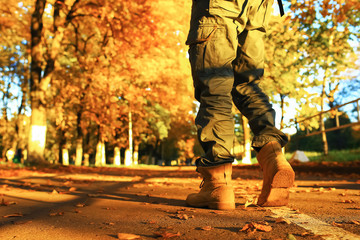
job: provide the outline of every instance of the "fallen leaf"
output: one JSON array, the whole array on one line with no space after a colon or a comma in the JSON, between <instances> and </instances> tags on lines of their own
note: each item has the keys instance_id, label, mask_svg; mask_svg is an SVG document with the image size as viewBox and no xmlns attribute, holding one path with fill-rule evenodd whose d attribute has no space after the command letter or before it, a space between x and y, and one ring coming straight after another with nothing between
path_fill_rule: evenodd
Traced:
<instances>
[{"instance_id":1,"label":"fallen leaf","mask_svg":"<svg viewBox=\"0 0 360 240\"><path fill-rule=\"evenodd\" d=\"M331 225L338 227L342 227L343 225L344 224L340 224L333 221Z\"/></svg>"},{"instance_id":2,"label":"fallen leaf","mask_svg":"<svg viewBox=\"0 0 360 240\"><path fill-rule=\"evenodd\" d=\"M9 202L5 201L3 197L2 200L0 204L0 206L4 206L13 205L17 204L17 203L13 201Z\"/></svg>"},{"instance_id":3,"label":"fallen leaf","mask_svg":"<svg viewBox=\"0 0 360 240\"><path fill-rule=\"evenodd\" d=\"M308 232L304 232L299 235L305 237L307 236L311 236L313 234Z\"/></svg>"},{"instance_id":4,"label":"fallen leaf","mask_svg":"<svg viewBox=\"0 0 360 240\"><path fill-rule=\"evenodd\" d=\"M156 237L161 237L167 239L165 238L170 238L174 237L181 236L180 232L176 233L176 234L164 231L165 232L156 232L154 233Z\"/></svg>"},{"instance_id":5,"label":"fallen leaf","mask_svg":"<svg viewBox=\"0 0 360 240\"><path fill-rule=\"evenodd\" d=\"M248 206L255 205L255 203L256 199L250 199L252 200L247 199L245 205L244 203L244 208L247 208Z\"/></svg>"},{"instance_id":6,"label":"fallen leaf","mask_svg":"<svg viewBox=\"0 0 360 240\"><path fill-rule=\"evenodd\" d=\"M272 227L271 226L257 223L252 223L255 228L260 231L268 232L272 231Z\"/></svg>"},{"instance_id":7,"label":"fallen leaf","mask_svg":"<svg viewBox=\"0 0 360 240\"><path fill-rule=\"evenodd\" d=\"M19 213L13 213L15 214L11 214L3 216L3 218L18 217L23 217L23 214Z\"/></svg>"},{"instance_id":8,"label":"fallen leaf","mask_svg":"<svg viewBox=\"0 0 360 240\"><path fill-rule=\"evenodd\" d=\"M268 225L264 224L263 224L252 222L253 223L246 224L240 231L246 232L248 233L255 232L257 230L265 232L269 232L272 231L272 227Z\"/></svg>"},{"instance_id":9,"label":"fallen leaf","mask_svg":"<svg viewBox=\"0 0 360 240\"><path fill-rule=\"evenodd\" d=\"M181 220L188 220L189 217L185 214L181 215L176 216Z\"/></svg>"},{"instance_id":10,"label":"fallen leaf","mask_svg":"<svg viewBox=\"0 0 360 240\"><path fill-rule=\"evenodd\" d=\"M348 223L359 225L360 225L360 221L352 220Z\"/></svg>"},{"instance_id":11,"label":"fallen leaf","mask_svg":"<svg viewBox=\"0 0 360 240\"><path fill-rule=\"evenodd\" d=\"M289 220L282 217L278 217L280 218L277 218L275 222L278 223L283 223L290 224L291 222Z\"/></svg>"},{"instance_id":12,"label":"fallen leaf","mask_svg":"<svg viewBox=\"0 0 360 240\"><path fill-rule=\"evenodd\" d=\"M211 226L205 226L201 228L202 230L209 231L213 229Z\"/></svg>"},{"instance_id":13,"label":"fallen leaf","mask_svg":"<svg viewBox=\"0 0 360 240\"><path fill-rule=\"evenodd\" d=\"M55 213L50 213L49 216L63 216L64 214L64 212L53 212Z\"/></svg>"},{"instance_id":14,"label":"fallen leaf","mask_svg":"<svg viewBox=\"0 0 360 240\"><path fill-rule=\"evenodd\" d=\"M74 206L80 208L81 208L85 206L85 203L79 203Z\"/></svg>"},{"instance_id":15,"label":"fallen leaf","mask_svg":"<svg viewBox=\"0 0 360 240\"><path fill-rule=\"evenodd\" d=\"M124 240L128 240L137 239L141 237L141 236L133 234L123 233L118 233L117 235L118 239Z\"/></svg>"},{"instance_id":16,"label":"fallen leaf","mask_svg":"<svg viewBox=\"0 0 360 240\"><path fill-rule=\"evenodd\" d=\"M74 187L70 187L68 191L71 192L76 191L78 189Z\"/></svg>"},{"instance_id":17,"label":"fallen leaf","mask_svg":"<svg viewBox=\"0 0 360 240\"><path fill-rule=\"evenodd\" d=\"M54 189L51 194L58 194L58 192Z\"/></svg>"},{"instance_id":18,"label":"fallen leaf","mask_svg":"<svg viewBox=\"0 0 360 240\"><path fill-rule=\"evenodd\" d=\"M247 224L239 231L249 234L256 232L256 228L252 225L252 223L248 224Z\"/></svg>"}]
</instances>

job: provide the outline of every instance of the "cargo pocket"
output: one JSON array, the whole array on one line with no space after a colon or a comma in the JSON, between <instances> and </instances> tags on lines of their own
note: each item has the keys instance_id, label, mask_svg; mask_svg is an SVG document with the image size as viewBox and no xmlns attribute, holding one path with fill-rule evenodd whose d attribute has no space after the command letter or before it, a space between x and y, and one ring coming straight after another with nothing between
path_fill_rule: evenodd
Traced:
<instances>
[{"instance_id":1,"label":"cargo pocket","mask_svg":"<svg viewBox=\"0 0 360 240\"><path fill-rule=\"evenodd\" d=\"M226 68L232 68L231 63L235 57L236 51L234 48L227 35L225 26L222 25L206 24L201 25L195 30L190 31L187 39L186 44L189 45L189 58L191 65L193 74L197 75L202 74L209 74L215 71L222 72Z\"/></svg>"}]
</instances>

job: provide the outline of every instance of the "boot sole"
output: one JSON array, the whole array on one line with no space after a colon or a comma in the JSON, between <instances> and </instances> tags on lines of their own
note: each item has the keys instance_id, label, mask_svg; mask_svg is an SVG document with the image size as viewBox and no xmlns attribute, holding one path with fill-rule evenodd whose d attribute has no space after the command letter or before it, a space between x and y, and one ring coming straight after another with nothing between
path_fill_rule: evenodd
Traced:
<instances>
[{"instance_id":1,"label":"boot sole","mask_svg":"<svg viewBox=\"0 0 360 240\"><path fill-rule=\"evenodd\" d=\"M188 203L186 204L192 207L203 208L208 208L218 210L231 210L235 209L235 202L206 202L208 203L194 204L190 204Z\"/></svg>"},{"instance_id":2,"label":"boot sole","mask_svg":"<svg viewBox=\"0 0 360 240\"><path fill-rule=\"evenodd\" d=\"M290 187L292 187L294 183L295 174L293 170L291 169L285 169L277 172L274 177L271 185L270 192L266 200L263 204L259 204L260 206L267 207L272 207L285 206L288 204L289 200L289 191Z\"/></svg>"}]
</instances>

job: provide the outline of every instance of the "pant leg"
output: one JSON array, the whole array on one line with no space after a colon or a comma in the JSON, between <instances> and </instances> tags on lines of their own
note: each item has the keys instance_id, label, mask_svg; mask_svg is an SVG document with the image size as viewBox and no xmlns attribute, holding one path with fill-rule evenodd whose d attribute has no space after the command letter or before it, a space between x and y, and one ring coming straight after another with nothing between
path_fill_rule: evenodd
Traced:
<instances>
[{"instance_id":1,"label":"pant leg","mask_svg":"<svg viewBox=\"0 0 360 240\"><path fill-rule=\"evenodd\" d=\"M245 30L238 37L239 45L236 58L233 63L234 67L234 85L232 93L234 103L239 110L243 114L248 118L250 127L254 135L252 146L256 148L260 148L270 141L277 141L283 146L288 142L286 135L275 127L275 112L270 103L268 97L261 89L259 85L264 73L264 38L267 22L267 17L269 13L268 8L271 2L263 1L260 6L249 11L250 16Z\"/></svg>"},{"instance_id":2,"label":"pant leg","mask_svg":"<svg viewBox=\"0 0 360 240\"><path fill-rule=\"evenodd\" d=\"M232 153L234 142L234 121L232 113L232 98L231 93L234 81L234 75L232 63L235 58L238 44L236 26L232 19L211 15L208 11L208 7L209 1L203 1L193 1L193 9L192 14L191 27L187 42L190 46L189 51L189 57L191 65L195 91L195 97L200 103L199 110L195 121L198 131L198 137L205 154L197 162L197 166L211 166L225 163L232 162L234 158Z\"/></svg>"}]
</instances>

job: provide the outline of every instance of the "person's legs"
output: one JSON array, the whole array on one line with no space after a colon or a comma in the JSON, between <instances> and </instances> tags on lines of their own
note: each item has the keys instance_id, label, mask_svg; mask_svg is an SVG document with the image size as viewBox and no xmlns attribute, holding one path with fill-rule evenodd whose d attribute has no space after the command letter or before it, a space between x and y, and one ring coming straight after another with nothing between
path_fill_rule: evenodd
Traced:
<instances>
[{"instance_id":1,"label":"person's legs","mask_svg":"<svg viewBox=\"0 0 360 240\"><path fill-rule=\"evenodd\" d=\"M246 29L239 36L239 45L236 59L233 63L234 69L234 85L232 93L234 103L243 115L248 118L250 127L254 134L252 143L252 147L258 152L257 157L259 163L262 168L264 177L262 191L258 200L258 205L265 206L280 206L288 204L289 193L289 189L293 184L295 175L290 165L285 158L280 148L287 143L287 138L285 134L278 130L275 126L275 112L270 103L268 97L261 89L258 85L264 74L264 43L263 41L267 22L266 18L271 1L263 1L259 7L251 9L249 19Z\"/></svg>"},{"instance_id":2,"label":"person's legs","mask_svg":"<svg viewBox=\"0 0 360 240\"><path fill-rule=\"evenodd\" d=\"M259 86L259 83L263 76L264 72L264 45L263 40L265 32L256 29L254 30L246 30L241 33L239 37L239 46L236 60L233 62L234 66L234 72L235 78L232 93L234 104L244 116L248 118L250 127L254 135L252 143L252 148L259 149L271 141L278 141L283 147L287 142L287 138L285 134L278 130L275 126L275 112L270 103L267 95L263 92Z\"/></svg>"},{"instance_id":3,"label":"person's legs","mask_svg":"<svg viewBox=\"0 0 360 240\"><path fill-rule=\"evenodd\" d=\"M233 188L231 184L232 164L234 158L232 153L234 142L234 120L232 114L232 98L231 93L234 79L232 63L236 56L237 44L237 30L233 20L228 18L210 14L211 6L209 8L209 1L205 0L193 1L193 7L191 27L187 42L189 46L189 57L191 65L195 91L195 97L200 103L199 110L195 121L198 131L198 137L205 154L196 161L197 170L203 177L203 183L200 193L191 194L187 197L186 201L188 205L196 207L207 207L217 209L235 209L235 200Z\"/></svg>"}]
</instances>

